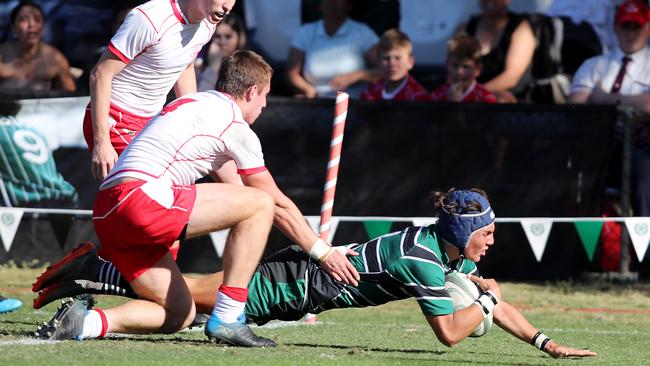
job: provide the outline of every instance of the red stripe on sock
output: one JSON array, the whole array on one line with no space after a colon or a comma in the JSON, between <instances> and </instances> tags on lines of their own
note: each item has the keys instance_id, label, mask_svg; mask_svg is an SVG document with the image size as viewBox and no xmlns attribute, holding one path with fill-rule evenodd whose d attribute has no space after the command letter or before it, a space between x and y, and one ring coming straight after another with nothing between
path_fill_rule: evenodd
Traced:
<instances>
[{"instance_id":1,"label":"red stripe on sock","mask_svg":"<svg viewBox=\"0 0 650 366\"><path fill-rule=\"evenodd\" d=\"M242 302L247 302L248 290L249 289L245 288L227 286L222 284L219 288L219 291L226 295L227 295L234 300Z\"/></svg>"},{"instance_id":2,"label":"red stripe on sock","mask_svg":"<svg viewBox=\"0 0 650 366\"><path fill-rule=\"evenodd\" d=\"M103 310L99 308L94 308L93 310L97 311L99 313L102 323L102 329L100 334L99 337L100 338L104 337L106 335L108 327L108 324L106 316Z\"/></svg>"}]
</instances>

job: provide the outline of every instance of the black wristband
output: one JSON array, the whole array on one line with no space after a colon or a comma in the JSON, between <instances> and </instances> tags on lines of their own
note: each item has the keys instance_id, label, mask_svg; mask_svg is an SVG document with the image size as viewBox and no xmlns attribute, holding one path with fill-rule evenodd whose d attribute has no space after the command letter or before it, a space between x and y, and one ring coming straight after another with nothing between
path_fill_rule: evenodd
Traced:
<instances>
[{"instance_id":1,"label":"black wristband","mask_svg":"<svg viewBox=\"0 0 650 366\"><path fill-rule=\"evenodd\" d=\"M540 350L545 351L545 347L548 342L552 340L549 338L547 338L541 343Z\"/></svg>"},{"instance_id":2,"label":"black wristband","mask_svg":"<svg viewBox=\"0 0 650 366\"><path fill-rule=\"evenodd\" d=\"M541 331L538 331L532 338L530 342L534 346L537 339L542 333Z\"/></svg>"}]
</instances>

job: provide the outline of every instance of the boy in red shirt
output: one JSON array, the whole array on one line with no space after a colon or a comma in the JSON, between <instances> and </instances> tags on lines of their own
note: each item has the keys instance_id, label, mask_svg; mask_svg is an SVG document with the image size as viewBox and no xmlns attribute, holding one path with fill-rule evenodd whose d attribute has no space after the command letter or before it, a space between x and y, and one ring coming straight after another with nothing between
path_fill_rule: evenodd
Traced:
<instances>
[{"instance_id":1,"label":"boy in red shirt","mask_svg":"<svg viewBox=\"0 0 650 366\"><path fill-rule=\"evenodd\" d=\"M380 65L382 76L382 80L369 86L360 96L360 100L429 100L429 96L427 92L408 72L413 68L415 60L412 51L412 45L408 37L402 32L396 29L390 29L383 34L379 42L380 56Z\"/></svg>"},{"instance_id":2,"label":"boy in red shirt","mask_svg":"<svg viewBox=\"0 0 650 366\"><path fill-rule=\"evenodd\" d=\"M476 81L482 69L480 44L475 38L466 34L459 34L448 42L447 71L447 84L441 86L434 90L431 95L431 100L436 101L475 102L496 103L496 97L481 84Z\"/></svg>"}]
</instances>

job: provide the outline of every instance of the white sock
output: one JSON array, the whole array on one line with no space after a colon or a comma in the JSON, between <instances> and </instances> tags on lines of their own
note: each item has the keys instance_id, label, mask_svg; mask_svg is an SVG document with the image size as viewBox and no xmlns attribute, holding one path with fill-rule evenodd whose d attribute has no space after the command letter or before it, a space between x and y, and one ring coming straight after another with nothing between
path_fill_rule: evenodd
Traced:
<instances>
[{"instance_id":1,"label":"white sock","mask_svg":"<svg viewBox=\"0 0 650 366\"><path fill-rule=\"evenodd\" d=\"M214 307L213 311L223 323L234 323L238 321L237 318L244 312L245 304L247 303L235 300L229 296L218 290L217 295L217 300Z\"/></svg>"},{"instance_id":2,"label":"white sock","mask_svg":"<svg viewBox=\"0 0 650 366\"><path fill-rule=\"evenodd\" d=\"M99 312L95 310L89 310L84 319L83 326L83 330L80 339L84 339L97 338L103 335L103 325L102 318Z\"/></svg>"}]
</instances>

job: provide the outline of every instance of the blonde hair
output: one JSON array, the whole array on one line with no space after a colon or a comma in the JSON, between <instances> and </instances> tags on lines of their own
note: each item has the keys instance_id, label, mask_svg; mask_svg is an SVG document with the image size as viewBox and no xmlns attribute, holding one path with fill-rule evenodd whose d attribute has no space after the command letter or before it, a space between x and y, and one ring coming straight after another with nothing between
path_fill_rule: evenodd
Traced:
<instances>
[{"instance_id":1,"label":"blonde hair","mask_svg":"<svg viewBox=\"0 0 650 366\"><path fill-rule=\"evenodd\" d=\"M476 64L481 64L482 62L481 47L479 41L474 37L465 33L460 33L447 42L448 52L447 59L455 58L460 59L471 59Z\"/></svg>"},{"instance_id":2,"label":"blonde hair","mask_svg":"<svg viewBox=\"0 0 650 366\"><path fill-rule=\"evenodd\" d=\"M395 28L393 28L384 32L381 37L379 41L378 45L380 52L385 53L394 49L401 48L406 49L409 55L412 55L413 49L412 44L409 38L406 34Z\"/></svg>"},{"instance_id":3,"label":"blonde hair","mask_svg":"<svg viewBox=\"0 0 650 366\"><path fill-rule=\"evenodd\" d=\"M226 93L236 98L243 98L247 90L256 84L260 89L269 84L273 73L273 69L261 56L254 52L249 50L237 50L230 56L225 59L219 71L219 76L216 86L216 90Z\"/></svg>"}]
</instances>

